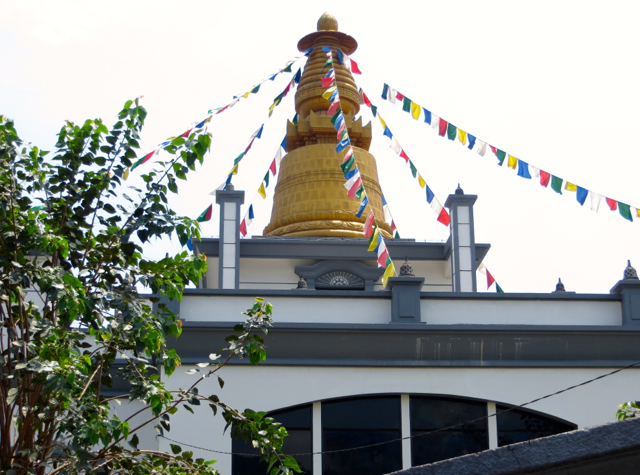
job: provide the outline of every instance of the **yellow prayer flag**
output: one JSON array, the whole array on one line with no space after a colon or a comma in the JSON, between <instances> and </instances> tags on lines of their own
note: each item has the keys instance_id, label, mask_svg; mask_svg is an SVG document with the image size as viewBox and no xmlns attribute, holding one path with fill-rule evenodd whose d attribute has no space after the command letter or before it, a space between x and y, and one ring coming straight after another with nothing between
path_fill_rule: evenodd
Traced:
<instances>
[{"instance_id":1,"label":"yellow prayer flag","mask_svg":"<svg viewBox=\"0 0 640 475\"><path fill-rule=\"evenodd\" d=\"M421 106L412 101L411 104L411 114L414 119L417 120L419 119L421 110Z\"/></svg>"},{"instance_id":2,"label":"yellow prayer flag","mask_svg":"<svg viewBox=\"0 0 640 475\"><path fill-rule=\"evenodd\" d=\"M251 93L251 91L249 91L243 95L242 96L243 98L247 98Z\"/></svg>"},{"instance_id":3,"label":"yellow prayer flag","mask_svg":"<svg viewBox=\"0 0 640 475\"><path fill-rule=\"evenodd\" d=\"M378 117L380 121L381 125L384 131L385 128L386 130L386 124L385 122L380 115L379 113L378 116Z\"/></svg>"},{"instance_id":4,"label":"yellow prayer flag","mask_svg":"<svg viewBox=\"0 0 640 475\"><path fill-rule=\"evenodd\" d=\"M517 158L512 156L513 155L509 155L508 163L508 167L515 169L517 165L518 160Z\"/></svg>"},{"instance_id":5,"label":"yellow prayer flag","mask_svg":"<svg viewBox=\"0 0 640 475\"><path fill-rule=\"evenodd\" d=\"M640 209L636 209L636 211L637 217L639 217L640 219Z\"/></svg>"},{"instance_id":6,"label":"yellow prayer flag","mask_svg":"<svg viewBox=\"0 0 640 475\"><path fill-rule=\"evenodd\" d=\"M234 166L229 174L230 175L236 175L238 171L238 164L234 165Z\"/></svg>"},{"instance_id":7,"label":"yellow prayer flag","mask_svg":"<svg viewBox=\"0 0 640 475\"><path fill-rule=\"evenodd\" d=\"M369 246L368 251L374 251L378 244L378 240L380 232L379 228L376 226L374 233L372 237L371 242Z\"/></svg>"},{"instance_id":8,"label":"yellow prayer flag","mask_svg":"<svg viewBox=\"0 0 640 475\"><path fill-rule=\"evenodd\" d=\"M387 267L382 277L382 281L383 287L386 287L387 282L388 278L396 276L395 275L395 268L393 262L391 262Z\"/></svg>"},{"instance_id":9,"label":"yellow prayer flag","mask_svg":"<svg viewBox=\"0 0 640 475\"><path fill-rule=\"evenodd\" d=\"M461 144L466 145L467 133L468 132L461 130L463 129L458 128L458 138L461 143Z\"/></svg>"},{"instance_id":10,"label":"yellow prayer flag","mask_svg":"<svg viewBox=\"0 0 640 475\"><path fill-rule=\"evenodd\" d=\"M568 191L577 191L577 185L573 184L569 182L566 182L565 189Z\"/></svg>"},{"instance_id":11,"label":"yellow prayer flag","mask_svg":"<svg viewBox=\"0 0 640 475\"><path fill-rule=\"evenodd\" d=\"M264 185L264 183L261 183L261 185L258 191L258 193L264 198L262 199L266 199L266 191Z\"/></svg>"},{"instance_id":12,"label":"yellow prayer flag","mask_svg":"<svg viewBox=\"0 0 640 475\"><path fill-rule=\"evenodd\" d=\"M329 87L323 94L322 97L327 100L329 100L334 92L336 90L337 86L331 86L333 87Z\"/></svg>"},{"instance_id":13,"label":"yellow prayer flag","mask_svg":"<svg viewBox=\"0 0 640 475\"><path fill-rule=\"evenodd\" d=\"M124 172L122 176L125 181L128 179L130 172L130 168L127 168Z\"/></svg>"},{"instance_id":14,"label":"yellow prayer flag","mask_svg":"<svg viewBox=\"0 0 640 475\"><path fill-rule=\"evenodd\" d=\"M426 183L422 176L419 173L418 177L421 188L424 188L426 185Z\"/></svg>"}]
</instances>

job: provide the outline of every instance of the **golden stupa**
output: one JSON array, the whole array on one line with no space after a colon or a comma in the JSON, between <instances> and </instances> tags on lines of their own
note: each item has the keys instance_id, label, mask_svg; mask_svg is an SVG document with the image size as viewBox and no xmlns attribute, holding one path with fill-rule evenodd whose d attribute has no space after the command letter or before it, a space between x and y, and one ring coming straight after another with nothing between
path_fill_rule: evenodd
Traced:
<instances>
[{"instance_id":1,"label":"golden stupa","mask_svg":"<svg viewBox=\"0 0 640 475\"><path fill-rule=\"evenodd\" d=\"M368 210L359 218L355 217L360 204L359 200L350 200L344 187L345 179L340 166L347 149L340 153L335 152L337 141L336 133L327 112L330 103L321 96L326 90L322 88L321 81L327 71L324 67L327 58L321 47L331 47L334 58L333 64L342 108L356 160L370 204L373 208L377 223L385 238L392 238L391 227L384 222L381 191L375 159L368 151L371 141L371 124L362 125L362 118L355 118L360 109L361 96L349 69L338 61L337 49L350 56L357 48L356 39L339 31L336 18L325 12L318 21L317 32L309 34L299 41L298 49L302 52L312 48L295 96L295 103L298 120L297 124L288 121L286 139L288 154L283 158L275 191L271 219L264 231L265 236L310 236L363 238L363 230Z\"/></svg>"}]
</instances>

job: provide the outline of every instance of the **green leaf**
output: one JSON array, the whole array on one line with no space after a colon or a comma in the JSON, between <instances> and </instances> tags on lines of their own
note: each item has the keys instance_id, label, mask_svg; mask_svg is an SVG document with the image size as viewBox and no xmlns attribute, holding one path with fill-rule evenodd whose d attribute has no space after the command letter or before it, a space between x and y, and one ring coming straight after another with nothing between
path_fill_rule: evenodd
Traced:
<instances>
[{"instance_id":1,"label":"green leaf","mask_svg":"<svg viewBox=\"0 0 640 475\"><path fill-rule=\"evenodd\" d=\"M175 455L180 454L182 450L181 447L175 444L170 444L171 449L173 454Z\"/></svg>"},{"instance_id":2,"label":"green leaf","mask_svg":"<svg viewBox=\"0 0 640 475\"><path fill-rule=\"evenodd\" d=\"M221 377L218 376L218 382L220 386L221 390L223 388L225 383L224 382Z\"/></svg>"}]
</instances>

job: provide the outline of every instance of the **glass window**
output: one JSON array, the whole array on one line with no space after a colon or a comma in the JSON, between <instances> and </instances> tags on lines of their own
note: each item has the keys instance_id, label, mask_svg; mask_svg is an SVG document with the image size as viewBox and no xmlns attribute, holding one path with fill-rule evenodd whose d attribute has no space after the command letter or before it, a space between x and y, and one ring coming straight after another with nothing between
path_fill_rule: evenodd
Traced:
<instances>
[{"instance_id":1,"label":"glass window","mask_svg":"<svg viewBox=\"0 0 640 475\"><path fill-rule=\"evenodd\" d=\"M378 397L356 398L325 402L322 405L322 426L323 452L377 444L401 438L400 396L384 396ZM402 455L401 440L352 451L327 453L322 455L323 475L380 475L402 469Z\"/></svg>"},{"instance_id":2,"label":"glass window","mask_svg":"<svg viewBox=\"0 0 640 475\"><path fill-rule=\"evenodd\" d=\"M284 440L283 449L284 454L294 454L301 453L310 454L312 450L312 405L305 405L287 409L275 411L268 414L287 428L288 435ZM260 462L258 457L243 456L239 454L259 454L257 450L253 448L251 442L237 439L232 439L232 471L233 475L255 475L266 474L268 465L264 462ZM304 474L312 474L312 455L303 455L295 457Z\"/></svg>"},{"instance_id":3,"label":"glass window","mask_svg":"<svg viewBox=\"0 0 640 475\"><path fill-rule=\"evenodd\" d=\"M485 402L449 398L421 396L410 396L410 408L412 459L412 466L417 466L481 451L488 449L488 435L486 418L474 422L465 422L485 417L487 415ZM465 424L431 434L428 432L456 425L461 423Z\"/></svg>"},{"instance_id":4,"label":"glass window","mask_svg":"<svg viewBox=\"0 0 640 475\"><path fill-rule=\"evenodd\" d=\"M500 414L499 412L508 409L508 406L496 405L497 411L498 446L503 446L515 443L558 434L576 429L577 426L568 422L541 415L537 413L520 409L507 412Z\"/></svg>"}]
</instances>

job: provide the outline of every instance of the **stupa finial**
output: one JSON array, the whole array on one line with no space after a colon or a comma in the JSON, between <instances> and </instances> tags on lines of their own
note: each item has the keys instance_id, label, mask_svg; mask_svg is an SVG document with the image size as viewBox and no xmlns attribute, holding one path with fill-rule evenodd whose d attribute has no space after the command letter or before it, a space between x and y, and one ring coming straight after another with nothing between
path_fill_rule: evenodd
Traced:
<instances>
[{"instance_id":1,"label":"stupa finial","mask_svg":"<svg viewBox=\"0 0 640 475\"><path fill-rule=\"evenodd\" d=\"M325 12L319 19L317 23L317 31L338 31L338 23L336 18L332 15L327 12Z\"/></svg>"}]
</instances>

